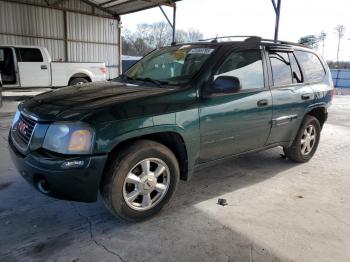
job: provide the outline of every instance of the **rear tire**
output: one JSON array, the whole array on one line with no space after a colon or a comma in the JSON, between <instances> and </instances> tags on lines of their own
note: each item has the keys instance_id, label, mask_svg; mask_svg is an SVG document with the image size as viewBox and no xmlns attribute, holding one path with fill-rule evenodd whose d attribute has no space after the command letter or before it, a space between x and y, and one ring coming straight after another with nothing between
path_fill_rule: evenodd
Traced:
<instances>
[{"instance_id":1,"label":"rear tire","mask_svg":"<svg viewBox=\"0 0 350 262\"><path fill-rule=\"evenodd\" d=\"M87 83L90 81L84 78L75 78L71 80L69 84L69 86L79 85L82 84Z\"/></svg>"},{"instance_id":2,"label":"rear tire","mask_svg":"<svg viewBox=\"0 0 350 262\"><path fill-rule=\"evenodd\" d=\"M310 160L313 156L317 149L320 139L321 131L321 127L318 119L310 115L306 115L292 144L290 147L284 147L284 152L287 157L295 162L304 163Z\"/></svg>"},{"instance_id":3,"label":"rear tire","mask_svg":"<svg viewBox=\"0 0 350 262\"><path fill-rule=\"evenodd\" d=\"M180 175L178 162L175 156L168 148L161 144L150 140L139 140L127 145L123 150L119 150L112 158L107 167L101 183L100 192L106 207L115 215L129 221L140 221L151 217L158 213L172 198L176 190Z\"/></svg>"}]
</instances>

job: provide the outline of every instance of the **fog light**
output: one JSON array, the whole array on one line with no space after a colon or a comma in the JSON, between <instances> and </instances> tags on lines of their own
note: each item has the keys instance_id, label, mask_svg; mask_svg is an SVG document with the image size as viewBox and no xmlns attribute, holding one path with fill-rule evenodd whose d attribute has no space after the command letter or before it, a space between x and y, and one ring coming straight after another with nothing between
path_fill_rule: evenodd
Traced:
<instances>
[{"instance_id":1,"label":"fog light","mask_svg":"<svg viewBox=\"0 0 350 262\"><path fill-rule=\"evenodd\" d=\"M73 160L71 161L67 161L62 164L62 168L76 168L81 167L83 166L85 162L82 160Z\"/></svg>"}]
</instances>

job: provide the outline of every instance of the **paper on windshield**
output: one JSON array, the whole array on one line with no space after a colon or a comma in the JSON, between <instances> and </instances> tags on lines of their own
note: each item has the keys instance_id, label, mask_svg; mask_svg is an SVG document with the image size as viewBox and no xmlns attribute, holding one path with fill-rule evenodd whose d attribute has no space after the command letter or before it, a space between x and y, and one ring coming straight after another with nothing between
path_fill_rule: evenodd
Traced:
<instances>
[{"instance_id":1,"label":"paper on windshield","mask_svg":"<svg viewBox=\"0 0 350 262\"><path fill-rule=\"evenodd\" d=\"M209 48L195 48L191 50L190 50L189 54L207 54L207 55L211 54L214 50L215 49Z\"/></svg>"}]
</instances>

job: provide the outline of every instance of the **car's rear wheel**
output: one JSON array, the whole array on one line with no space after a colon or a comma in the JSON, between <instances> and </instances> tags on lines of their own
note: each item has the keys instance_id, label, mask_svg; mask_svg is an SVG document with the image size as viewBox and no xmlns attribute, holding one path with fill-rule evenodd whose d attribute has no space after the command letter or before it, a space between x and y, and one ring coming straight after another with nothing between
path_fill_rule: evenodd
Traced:
<instances>
[{"instance_id":1,"label":"car's rear wheel","mask_svg":"<svg viewBox=\"0 0 350 262\"><path fill-rule=\"evenodd\" d=\"M290 147L285 147L284 152L287 157L292 160L302 163L309 161L313 156L317 149L319 143L321 131L321 127L319 122L317 118L313 117L314 116L307 115L304 119L302 124L295 139Z\"/></svg>"},{"instance_id":2,"label":"car's rear wheel","mask_svg":"<svg viewBox=\"0 0 350 262\"><path fill-rule=\"evenodd\" d=\"M84 78L82 78L78 77L80 78L75 78L70 81L69 86L80 85L86 83L87 83L90 81Z\"/></svg>"},{"instance_id":3,"label":"car's rear wheel","mask_svg":"<svg viewBox=\"0 0 350 262\"><path fill-rule=\"evenodd\" d=\"M178 162L174 154L168 148L161 144L153 141L145 140L140 140L130 144L112 158L104 176L101 186L101 194L105 204L110 210L114 214L127 220L138 221L151 217L160 211L169 201L175 193L179 179L179 169Z\"/></svg>"}]
</instances>

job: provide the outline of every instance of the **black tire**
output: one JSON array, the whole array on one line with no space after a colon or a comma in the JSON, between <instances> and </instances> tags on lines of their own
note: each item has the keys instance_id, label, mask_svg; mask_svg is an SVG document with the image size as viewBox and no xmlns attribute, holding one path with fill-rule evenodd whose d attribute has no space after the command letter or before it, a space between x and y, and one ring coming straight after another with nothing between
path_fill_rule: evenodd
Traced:
<instances>
[{"instance_id":1,"label":"black tire","mask_svg":"<svg viewBox=\"0 0 350 262\"><path fill-rule=\"evenodd\" d=\"M88 79L82 78L76 78L72 79L69 83L69 86L72 86L80 84L88 83L89 81Z\"/></svg>"},{"instance_id":2,"label":"black tire","mask_svg":"<svg viewBox=\"0 0 350 262\"><path fill-rule=\"evenodd\" d=\"M170 149L159 143L149 140L139 140L129 144L121 150L114 154L109 162L101 182L100 190L102 198L107 208L115 215L127 221L141 221L151 217L158 213L172 198L177 188L180 176L179 165L177 159ZM169 172L170 181L166 192L158 204L147 210L136 210L130 207L126 201L123 194L124 186L128 174L139 162L150 158L154 158L162 160L168 168Z\"/></svg>"},{"instance_id":3,"label":"black tire","mask_svg":"<svg viewBox=\"0 0 350 262\"><path fill-rule=\"evenodd\" d=\"M291 146L289 147L283 147L286 157L296 162L303 163L307 162L308 161L312 158L316 151L317 150L320 139L321 131L321 127L319 122L318 119L312 116L308 115L306 115L293 142ZM307 127L311 126L314 128L316 136L311 149L310 151L305 153L304 155L302 152L302 138L304 137L304 133Z\"/></svg>"}]
</instances>

